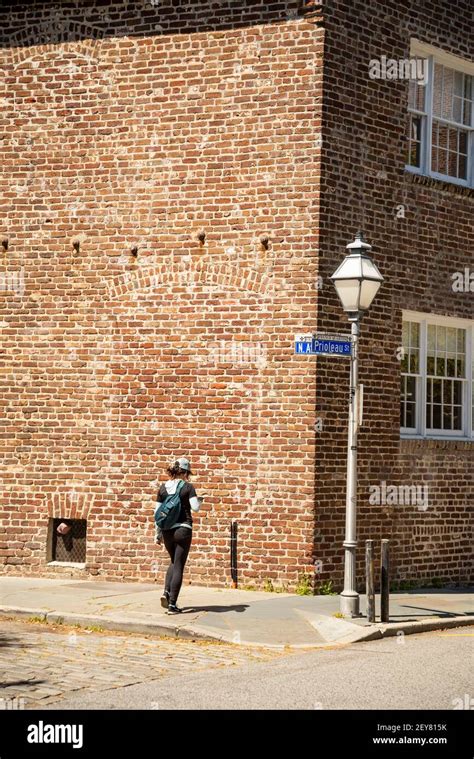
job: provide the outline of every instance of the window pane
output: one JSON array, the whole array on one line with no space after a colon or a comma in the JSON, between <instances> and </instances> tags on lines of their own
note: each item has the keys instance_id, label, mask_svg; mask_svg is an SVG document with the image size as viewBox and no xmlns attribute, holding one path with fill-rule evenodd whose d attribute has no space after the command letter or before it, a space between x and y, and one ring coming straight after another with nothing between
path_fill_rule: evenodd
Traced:
<instances>
[{"instance_id":1,"label":"window pane","mask_svg":"<svg viewBox=\"0 0 474 759\"><path fill-rule=\"evenodd\" d=\"M454 97L453 104L453 120L459 123L462 123L463 117L463 102L462 98Z\"/></svg>"},{"instance_id":2,"label":"window pane","mask_svg":"<svg viewBox=\"0 0 474 759\"><path fill-rule=\"evenodd\" d=\"M456 362L456 376L459 377L465 377L465 362L464 357L460 356L458 354Z\"/></svg>"},{"instance_id":3,"label":"window pane","mask_svg":"<svg viewBox=\"0 0 474 759\"><path fill-rule=\"evenodd\" d=\"M408 128L408 148L407 165L408 165L420 168L421 164L421 139L422 121L420 116L409 115Z\"/></svg>"},{"instance_id":4,"label":"window pane","mask_svg":"<svg viewBox=\"0 0 474 759\"><path fill-rule=\"evenodd\" d=\"M454 80L454 94L462 98L464 93L464 74L456 70Z\"/></svg>"},{"instance_id":5,"label":"window pane","mask_svg":"<svg viewBox=\"0 0 474 759\"><path fill-rule=\"evenodd\" d=\"M416 428L416 378L412 377L404 377L402 385L404 389L403 396L404 403L402 404L404 417L402 421L402 426L409 428Z\"/></svg>"},{"instance_id":6,"label":"window pane","mask_svg":"<svg viewBox=\"0 0 474 759\"><path fill-rule=\"evenodd\" d=\"M412 347L419 347L420 331L419 327L420 325L416 322L412 322L410 323L410 327L411 343Z\"/></svg>"},{"instance_id":7,"label":"window pane","mask_svg":"<svg viewBox=\"0 0 474 759\"><path fill-rule=\"evenodd\" d=\"M474 80L473 76L468 75L464 75L464 98L468 100L473 100L473 80Z\"/></svg>"},{"instance_id":8,"label":"window pane","mask_svg":"<svg viewBox=\"0 0 474 759\"><path fill-rule=\"evenodd\" d=\"M457 177L457 172L458 158L456 153L449 151L448 154L447 170L447 174L452 177Z\"/></svg>"},{"instance_id":9,"label":"window pane","mask_svg":"<svg viewBox=\"0 0 474 759\"><path fill-rule=\"evenodd\" d=\"M447 150L439 148L438 151L438 166L437 171L441 174L447 175Z\"/></svg>"},{"instance_id":10,"label":"window pane","mask_svg":"<svg viewBox=\"0 0 474 759\"><path fill-rule=\"evenodd\" d=\"M410 109L421 111L425 111L425 86L413 77L409 82L408 105ZM420 76L422 76L423 69L422 67L427 65L427 61L423 59L418 59L419 63L417 61L417 70ZM424 64L420 62L424 60Z\"/></svg>"},{"instance_id":11,"label":"window pane","mask_svg":"<svg viewBox=\"0 0 474 759\"><path fill-rule=\"evenodd\" d=\"M446 350L446 328L441 326L437 326L436 331L436 348L438 352Z\"/></svg>"},{"instance_id":12,"label":"window pane","mask_svg":"<svg viewBox=\"0 0 474 759\"><path fill-rule=\"evenodd\" d=\"M426 426L428 429L432 429L433 426L432 419L433 406L431 404L427 404L426 407L426 418L425 422Z\"/></svg>"},{"instance_id":13,"label":"window pane","mask_svg":"<svg viewBox=\"0 0 474 759\"><path fill-rule=\"evenodd\" d=\"M442 116L442 91L443 71L443 67L439 64L435 64L434 69L433 94L433 114L438 116Z\"/></svg>"},{"instance_id":14,"label":"window pane","mask_svg":"<svg viewBox=\"0 0 474 759\"><path fill-rule=\"evenodd\" d=\"M451 354L447 353L446 370L446 377L456 377L456 358L455 354Z\"/></svg>"},{"instance_id":15,"label":"window pane","mask_svg":"<svg viewBox=\"0 0 474 759\"><path fill-rule=\"evenodd\" d=\"M409 347L410 324L410 323L404 321L402 324L402 345L405 347Z\"/></svg>"},{"instance_id":16,"label":"window pane","mask_svg":"<svg viewBox=\"0 0 474 759\"><path fill-rule=\"evenodd\" d=\"M436 333L436 327L433 325L428 325L428 349L429 353L434 354L435 349Z\"/></svg>"},{"instance_id":17,"label":"window pane","mask_svg":"<svg viewBox=\"0 0 474 759\"><path fill-rule=\"evenodd\" d=\"M416 407L414 403L407 403L406 408L406 414L405 427L413 429L417 428L416 427Z\"/></svg>"},{"instance_id":18,"label":"window pane","mask_svg":"<svg viewBox=\"0 0 474 759\"><path fill-rule=\"evenodd\" d=\"M448 381L444 381L443 384L443 404L451 406L452 402L452 391L453 389L452 382Z\"/></svg>"},{"instance_id":19,"label":"window pane","mask_svg":"<svg viewBox=\"0 0 474 759\"><path fill-rule=\"evenodd\" d=\"M436 376L441 377L446 375L446 361L444 357L439 357L441 356L437 355L436 362Z\"/></svg>"},{"instance_id":20,"label":"window pane","mask_svg":"<svg viewBox=\"0 0 474 759\"><path fill-rule=\"evenodd\" d=\"M409 82L408 103L408 107L416 110L416 82L413 78Z\"/></svg>"},{"instance_id":21,"label":"window pane","mask_svg":"<svg viewBox=\"0 0 474 759\"><path fill-rule=\"evenodd\" d=\"M454 77L454 70L444 67L443 86L442 115L444 119L452 120L453 114Z\"/></svg>"},{"instance_id":22,"label":"window pane","mask_svg":"<svg viewBox=\"0 0 474 759\"><path fill-rule=\"evenodd\" d=\"M419 372L419 351L415 349L412 349L411 353L410 351L409 370L410 372L416 374Z\"/></svg>"},{"instance_id":23,"label":"window pane","mask_svg":"<svg viewBox=\"0 0 474 759\"><path fill-rule=\"evenodd\" d=\"M432 384L433 402L440 404L442 399L442 380L435 379L437 380L432 380Z\"/></svg>"},{"instance_id":24,"label":"window pane","mask_svg":"<svg viewBox=\"0 0 474 759\"><path fill-rule=\"evenodd\" d=\"M400 382L400 426L405 428L405 377L401 375Z\"/></svg>"},{"instance_id":25,"label":"window pane","mask_svg":"<svg viewBox=\"0 0 474 759\"><path fill-rule=\"evenodd\" d=\"M472 101L465 100L464 103L462 123L470 127L471 123Z\"/></svg>"},{"instance_id":26,"label":"window pane","mask_svg":"<svg viewBox=\"0 0 474 759\"><path fill-rule=\"evenodd\" d=\"M463 383L459 381L453 383L453 403L456 405L462 405L462 395Z\"/></svg>"},{"instance_id":27,"label":"window pane","mask_svg":"<svg viewBox=\"0 0 474 759\"><path fill-rule=\"evenodd\" d=\"M462 430L462 407L458 406L455 406L453 410L453 429L458 430Z\"/></svg>"},{"instance_id":28,"label":"window pane","mask_svg":"<svg viewBox=\"0 0 474 759\"><path fill-rule=\"evenodd\" d=\"M426 89L425 85L421 84L417 82L416 85L416 98L415 109L419 111L425 111L425 99ZM427 63L424 64L427 65Z\"/></svg>"},{"instance_id":29,"label":"window pane","mask_svg":"<svg viewBox=\"0 0 474 759\"><path fill-rule=\"evenodd\" d=\"M451 406L447 407L444 407L443 412L443 429L446 430L451 430L452 428L452 410Z\"/></svg>"},{"instance_id":30,"label":"window pane","mask_svg":"<svg viewBox=\"0 0 474 759\"><path fill-rule=\"evenodd\" d=\"M433 408L433 413L432 428L435 429L441 429L441 406L439 405L434 405Z\"/></svg>"},{"instance_id":31,"label":"window pane","mask_svg":"<svg viewBox=\"0 0 474 759\"><path fill-rule=\"evenodd\" d=\"M456 352L457 346L457 332L456 328L449 327L447 330L447 350L450 352Z\"/></svg>"},{"instance_id":32,"label":"window pane","mask_svg":"<svg viewBox=\"0 0 474 759\"><path fill-rule=\"evenodd\" d=\"M406 377L406 397L408 401L415 402L416 400L416 377Z\"/></svg>"}]
</instances>

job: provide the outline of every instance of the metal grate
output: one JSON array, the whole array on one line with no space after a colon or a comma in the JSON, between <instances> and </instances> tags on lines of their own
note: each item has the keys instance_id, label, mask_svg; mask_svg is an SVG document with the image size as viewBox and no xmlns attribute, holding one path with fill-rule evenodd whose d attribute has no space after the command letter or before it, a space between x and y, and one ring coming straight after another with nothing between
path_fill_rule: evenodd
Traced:
<instances>
[{"instance_id":1,"label":"metal grate","mask_svg":"<svg viewBox=\"0 0 474 759\"><path fill-rule=\"evenodd\" d=\"M81 563L85 563L86 559L86 542L87 524L86 520L58 519L53 519L52 538L52 561ZM57 527L62 523L69 525L72 529L65 535L58 534Z\"/></svg>"}]
</instances>

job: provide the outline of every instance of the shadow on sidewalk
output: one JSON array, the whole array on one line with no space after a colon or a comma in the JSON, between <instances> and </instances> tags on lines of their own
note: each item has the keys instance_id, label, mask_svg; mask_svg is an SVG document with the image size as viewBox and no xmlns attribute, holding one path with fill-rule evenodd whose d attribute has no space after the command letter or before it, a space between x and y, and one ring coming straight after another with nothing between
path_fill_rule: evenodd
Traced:
<instances>
[{"instance_id":1,"label":"shadow on sidewalk","mask_svg":"<svg viewBox=\"0 0 474 759\"><path fill-rule=\"evenodd\" d=\"M458 612L450 612L445 610L433 609L425 607L419 607L406 604L399 604L400 608L417 609L424 612L428 615L432 613L441 618L446 618L460 616L464 616L468 617L474 615L474 612L461 612L461 614ZM420 614L417 618L424 616L426 614ZM402 615L393 615L398 616L402 618Z\"/></svg>"},{"instance_id":2,"label":"shadow on sidewalk","mask_svg":"<svg viewBox=\"0 0 474 759\"><path fill-rule=\"evenodd\" d=\"M0 687L3 688L13 687L20 686L31 686L36 687L39 685L49 682L49 681L42 679L41 680L35 679L30 680L5 681L0 681Z\"/></svg>"},{"instance_id":3,"label":"shadow on sidewalk","mask_svg":"<svg viewBox=\"0 0 474 759\"><path fill-rule=\"evenodd\" d=\"M19 638L12 636L10 636L0 633L0 648L14 647L19 648L29 648L33 644L21 642Z\"/></svg>"},{"instance_id":4,"label":"shadow on sidewalk","mask_svg":"<svg viewBox=\"0 0 474 759\"><path fill-rule=\"evenodd\" d=\"M242 604L238 605L218 606L203 606L183 607L183 613L202 612L209 612L222 613L235 611L241 613L245 611L250 606L247 604Z\"/></svg>"}]
</instances>

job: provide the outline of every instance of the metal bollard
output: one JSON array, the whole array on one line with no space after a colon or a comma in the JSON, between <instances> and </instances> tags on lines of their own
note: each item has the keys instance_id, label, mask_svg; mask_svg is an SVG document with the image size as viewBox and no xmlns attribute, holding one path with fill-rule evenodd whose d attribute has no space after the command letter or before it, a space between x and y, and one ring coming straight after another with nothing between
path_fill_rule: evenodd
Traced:
<instances>
[{"instance_id":1,"label":"metal bollard","mask_svg":"<svg viewBox=\"0 0 474 759\"><path fill-rule=\"evenodd\" d=\"M384 538L381 542L381 571L380 580L381 602L381 622L389 622L389 540Z\"/></svg>"},{"instance_id":2,"label":"metal bollard","mask_svg":"<svg viewBox=\"0 0 474 759\"><path fill-rule=\"evenodd\" d=\"M374 579L374 571L373 540L366 540L366 588L367 608L366 615L369 622L375 622L375 602Z\"/></svg>"}]
</instances>

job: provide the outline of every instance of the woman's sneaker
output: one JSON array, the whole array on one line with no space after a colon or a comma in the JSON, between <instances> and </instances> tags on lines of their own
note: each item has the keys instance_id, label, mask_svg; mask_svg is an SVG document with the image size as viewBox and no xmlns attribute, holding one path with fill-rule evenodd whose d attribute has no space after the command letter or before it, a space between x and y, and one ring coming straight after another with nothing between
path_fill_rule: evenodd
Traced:
<instances>
[{"instance_id":1,"label":"woman's sneaker","mask_svg":"<svg viewBox=\"0 0 474 759\"><path fill-rule=\"evenodd\" d=\"M169 592L165 590L162 595L160 600L161 602L161 606L166 609L168 609L169 605Z\"/></svg>"},{"instance_id":2,"label":"woman's sneaker","mask_svg":"<svg viewBox=\"0 0 474 759\"><path fill-rule=\"evenodd\" d=\"M168 609L167 613L171 615L182 613L182 609L176 606L175 604L169 603Z\"/></svg>"}]
</instances>

